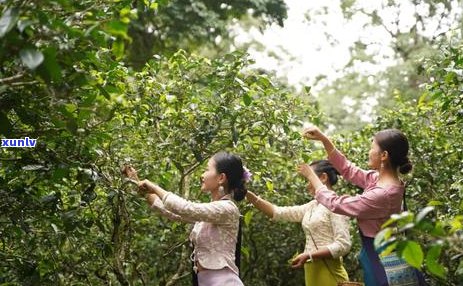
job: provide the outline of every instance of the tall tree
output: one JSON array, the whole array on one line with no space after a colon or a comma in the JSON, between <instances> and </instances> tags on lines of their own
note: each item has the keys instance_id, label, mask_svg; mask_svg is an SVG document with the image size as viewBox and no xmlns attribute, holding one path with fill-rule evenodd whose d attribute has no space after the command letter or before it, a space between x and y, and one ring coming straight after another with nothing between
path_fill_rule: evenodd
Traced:
<instances>
[{"instance_id":1,"label":"tall tree","mask_svg":"<svg viewBox=\"0 0 463 286\"><path fill-rule=\"evenodd\" d=\"M189 179L212 153L220 149L234 149L248 158L255 171L274 162L290 163L287 158L297 157L297 133L291 126L300 124L301 116L309 114L287 91L279 88L267 76L243 71L250 65L245 55L238 53L228 54L215 60L193 56L184 51L152 58L138 73L123 64L127 60L126 47L131 44L130 23L138 18L138 10L133 10L131 1L6 1L0 19L0 139L27 137L37 139L35 148L0 148L0 264L0 283L32 285L45 284L114 284L121 285L148 284L189 285L185 240L188 229L177 224L167 227L165 220L149 217L146 207L125 192L128 188L119 175L120 164L129 161L143 169L144 175L158 181L168 189L179 192L186 197L197 196L197 182ZM263 180L254 184L258 187L287 179L289 169L261 171ZM290 273L281 270L270 277L274 280L291 280ZM144 3L144 11L154 11L169 3ZM293 253L284 248L280 262ZM297 243L282 235L288 244ZM259 234L255 240L261 241L266 237ZM261 272L253 277L265 277Z\"/></svg>"},{"instance_id":2,"label":"tall tree","mask_svg":"<svg viewBox=\"0 0 463 286\"><path fill-rule=\"evenodd\" d=\"M129 59L135 67L141 67L155 54L172 54L180 48L190 52L204 49L206 45L214 50L221 43L227 43L230 36L230 24L239 23L242 19L250 17L254 19L253 24L263 27L273 23L283 26L283 20L287 17L286 6L283 0L259 0L221 1L195 0L153 1L152 5L156 6L157 10L146 9L145 1L139 0L133 2L132 6L137 10L137 19L132 21L130 25L129 34L132 39L129 50ZM229 47L225 47L225 52L229 51Z\"/></svg>"}]
</instances>

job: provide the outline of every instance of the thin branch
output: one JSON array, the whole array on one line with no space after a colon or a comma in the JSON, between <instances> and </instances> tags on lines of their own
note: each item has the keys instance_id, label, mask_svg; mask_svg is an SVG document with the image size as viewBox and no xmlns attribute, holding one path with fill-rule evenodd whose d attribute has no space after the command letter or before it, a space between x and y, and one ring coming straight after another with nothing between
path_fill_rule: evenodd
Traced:
<instances>
[{"instance_id":1,"label":"thin branch","mask_svg":"<svg viewBox=\"0 0 463 286\"><path fill-rule=\"evenodd\" d=\"M11 83L12 86L16 86L29 85L33 85L39 83L38 81L34 80L35 81L23 82L15 82Z\"/></svg>"},{"instance_id":2,"label":"thin branch","mask_svg":"<svg viewBox=\"0 0 463 286\"><path fill-rule=\"evenodd\" d=\"M8 77L1 79L0 80L0 84L3 83L7 83L13 81L14 81L23 77L25 73L19 73L19 74L9 77Z\"/></svg>"},{"instance_id":3,"label":"thin branch","mask_svg":"<svg viewBox=\"0 0 463 286\"><path fill-rule=\"evenodd\" d=\"M184 172L184 176L187 176L191 174L202 162L198 162L200 161L197 162L192 165Z\"/></svg>"},{"instance_id":4,"label":"thin branch","mask_svg":"<svg viewBox=\"0 0 463 286\"><path fill-rule=\"evenodd\" d=\"M176 249L188 243L189 241L187 238L186 240L177 244L173 246L169 249L168 248L167 252L162 256L165 257L169 255Z\"/></svg>"},{"instance_id":5,"label":"thin branch","mask_svg":"<svg viewBox=\"0 0 463 286\"><path fill-rule=\"evenodd\" d=\"M23 159L21 158L0 158L0 161L20 161Z\"/></svg>"},{"instance_id":6,"label":"thin branch","mask_svg":"<svg viewBox=\"0 0 463 286\"><path fill-rule=\"evenodd\" d=\"M186 276L190 274L188 272L184 273L186 269L186 262L189 261L189 254L186 247L184 246L183 245L182 253L180 261L180 266L179 264L178 269L174 275L167 281L166 286L176 285L176 282Z\"/></svg>"},{"instance_id":7,"label":"thin branch","mask_svg":"<svg viewBox=\"0 0 463 286\"><path fill-rule=\"evenodd\" d=\"M392 38L396 38L397 34L395 34L392 30L391 31L383 21L383 19L381 19L380 23L379 21L380 26L382 26L385 30L388 34L389 33ZM359 10L359 12L372 19L373 19L373 16L370 14L366 12L362 9ZM398 25L397 20L396 23L397 27Z\"/></svg>"}]
</instances>

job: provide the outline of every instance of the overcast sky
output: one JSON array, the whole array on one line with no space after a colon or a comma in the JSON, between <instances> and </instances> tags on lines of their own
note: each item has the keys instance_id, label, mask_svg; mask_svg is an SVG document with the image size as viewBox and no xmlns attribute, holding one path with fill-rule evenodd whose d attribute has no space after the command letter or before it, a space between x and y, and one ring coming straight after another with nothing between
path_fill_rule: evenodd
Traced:
<instances>
[{"instance_id":1,"label":"overcast sky","mask_svg":"<svg viewBox=\"0 0 463 286\"><path fill-rule=\"evenodd\" d=\"M263 44L264 48L253 46L248 50L252 58L256 60L255 66L276 72L279 77L287 78L288 82L293 85L313 85L316 75L325 75L331 79L342 76L342 69L350 59L349 49L357 39L369 44L365 52L375 55L375 59L381 64L377 65L364 64L356 68L356 71L368 74L373 74L394 63L392 59L393 53L389 46L392 37L381 27L363 26L370 21L365 15L357 15L351 20L345 20L340 9L340 0L311 1L295 0L286 0L288 7L288 16L283 28L274 24L262 33L254 27L247 33L241 31L236 39L237 44L249 42L250 38ZM395 16L400 14L400 30L407 30L413 22L411 15L416 12L414 7L407 1L401 2L401 7L395 10L391 8L387 9L381 8L383 0L358 0L359 5L368 11L375 9L379 10L379 15L387 22L389 17L391 22L395 22ZM433 32L432 22L427 24L428 31Z\"/></svg>"},{"instance_id":2,"label":"overcast sky","mask_svg":"<svg viewBox=\"0 0 463 286\"><path fill-rule=\"evenodd\" d=\"M379 40L390 40L389 35L378 29L371 31L365 30L362 26L367 20L366 18L358 17L352 21L346 21L341 14L340 4L338 0L314 1L286 0L288 7L288 17L283 28L277 25L273 25L262 33L257 28L252 28L248 34L240 33L236 40L239 44L246 42L251 38L263 44L266 50L250 47L249 52L256 61L256 67L275 71L278 76L286 78L290 84L312 85L316 76L321 74L332 78L340 76L339 70L350 60L349 48L355 41L362 37L371 37L370 41ZM388 51L386 45L382 47L376 47L377 53L387 55ZM370 66L372 72L381 68ZM326 7L327 14L321 10ZM305 17L309 14L310 20Z\"/></svg>"}]
</instances>

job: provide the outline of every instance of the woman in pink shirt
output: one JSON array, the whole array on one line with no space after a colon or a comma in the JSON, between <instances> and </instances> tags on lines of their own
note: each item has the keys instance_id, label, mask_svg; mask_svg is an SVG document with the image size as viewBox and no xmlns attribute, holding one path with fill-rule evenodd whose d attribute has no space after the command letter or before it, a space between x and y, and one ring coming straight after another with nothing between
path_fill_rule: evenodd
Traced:
<instances>
[{"instance_id":1,"label":"woman in pink shirt","mask_svg":"<svg viewBox=\"0 0 463 286\"><path fill-rule=\"evenodd\" d=\"M138 182L139 187L151 208L156 210L168 218L179 221L194 223L190 238L194 246L192 257L194 269L197 274L197 283L201 286L243 286L239 276L239 269L235 262L235 253L241 251L236 249L239 226L240 211L232 200L239 201L245 198L246 192L245 183L250 175L243 167L241 159L236 155L224 152L218 152L208 161L207 168L201 177L201 191L211 193L211 203L197 203L186 200L162 188L146 179ZM128 176L138 180L135 169L129 167L125 172Z\"/></svg>"},{"instance_id":2,"label":"woman in pink shirt","mask_svg":"<svg viewBox=\"0 0 463 286\"><path fill-rule=\"evenodd\" d=\"M364 274L364 281L366 286L379 286L388 285L387 277L373 244L374 238L381 229L381 225L389 219L392 214L400 213L402 209L402 202L405 190L404 184L399 177L399 173L405 174L411 171L412 166L408 157L409 144L407 139L403 133L396 129L389 129L381 131L374 135L369 153L368 167L372 170L364 170L357 167L349 161L317 127L309 127L304 130L303 134L305 138L321 141L325 148L330 162L346 180L362 188L364 192L355 196L343 195L338 195L324 186L314 172L305 165L300 165L299 172L313 184L316 190L315 199L320 203L335 213L349 216L357 219L362 239L362 249L360 255L360 261Z\"/></svg>"}]
</instances>

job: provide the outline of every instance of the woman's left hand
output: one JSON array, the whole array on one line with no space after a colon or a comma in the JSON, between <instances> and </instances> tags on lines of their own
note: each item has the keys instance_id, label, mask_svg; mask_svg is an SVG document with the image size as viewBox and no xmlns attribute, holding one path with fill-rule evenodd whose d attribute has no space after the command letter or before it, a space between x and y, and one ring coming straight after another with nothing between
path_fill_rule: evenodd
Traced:
<instances>
[{"instance_id":1,"label":"woman's left hand","mask_svg":"<svg viewBox=\"0 0 463 286\"><path fill-rule=\"evenodd\" d=\"M291 267L294 268L299 268L303 267L304 263L310 258L310 255L307 253L301 253L303 254L299 254L296 258L294 258L291 264Z\"/></svg>"},{"instance_id":2,"label":"woman's left hand","mask_svg":"<svg viewBox=\"0 0 463 286\"><path fill-rule=\"evenodd\" d=\"M146 179L145 179L138 182L138 189L139 187L138 193L139 195L144 196L151 193L155 193L154 190L154 184L150 181Z\"/></svg>"},{"instance_id":3,"label":"woman's left hand","mask_svg":"<svg viewBox=\"0 0 463 286\"><path fill-rule=\"evenodd\" d=\"M138 182L139 193L142 195L143 195L148 192L150 184L152 184L149 180L145 179Z\"/></svg>"}]
</instances>

